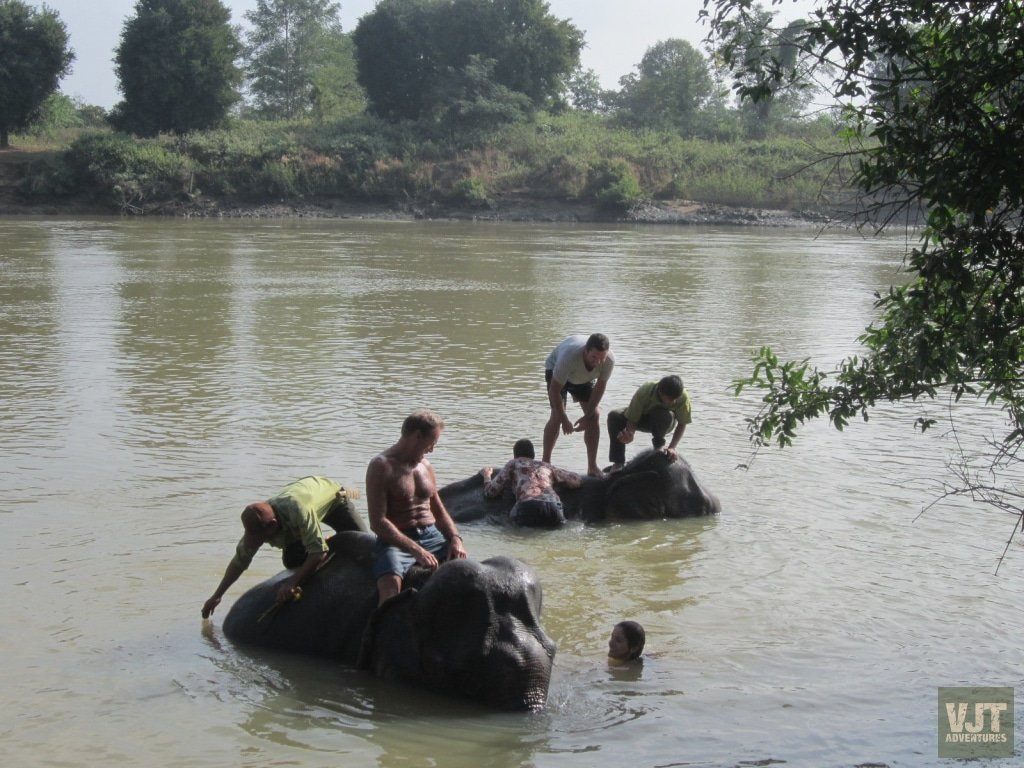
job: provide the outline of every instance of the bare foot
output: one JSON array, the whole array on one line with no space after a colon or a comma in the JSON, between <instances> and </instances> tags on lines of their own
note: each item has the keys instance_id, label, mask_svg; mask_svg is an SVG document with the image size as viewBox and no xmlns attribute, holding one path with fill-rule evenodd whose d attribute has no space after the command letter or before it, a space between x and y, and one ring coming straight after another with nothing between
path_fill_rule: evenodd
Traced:
<instances>
[{"instance_id":1,"label":"bare foot","mask_svg":"<svg viewBox=\"0 0 1024 768\"><path fill-rule=\"evenodd\" d=\"M599 467L593 466L588 469L588 475L592 477L598 478L602 478L606 475Z\"/></svg>"}]
</instances>

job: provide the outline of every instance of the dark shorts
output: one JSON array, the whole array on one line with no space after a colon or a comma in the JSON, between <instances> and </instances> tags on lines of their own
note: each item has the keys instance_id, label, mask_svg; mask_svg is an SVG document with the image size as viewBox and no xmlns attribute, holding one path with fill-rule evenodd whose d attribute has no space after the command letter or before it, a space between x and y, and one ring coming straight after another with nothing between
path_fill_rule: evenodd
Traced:
<instances>
[{"instance_id":1,"label":"dark shorts","mask_svg":"<svg viewBox=\"0 0 1024 768\"><path fill-rule=\"evenodd\" d=\"M582 384L575 384L567 382L564 385L561 392L563 403L567 403L567 394L572 395L574 401L580 403L588 402L593 391L594 387L594 382L589 382ZM545 369L545 376L546 383L549 388L553 377L553 371L550 369Z\"/></svg>"},{"instance_id":2,"label":"dark shorts","mask_svg":"<svg viewBox=\"0 0 1024 768\"><path fill-rule=\"evenodd\" d=\"M516 503L510 512L510 518L513 524L530 527L556 527L565 523L563 507L560 501L541 498L524 499Z\"/></svg>"},{"instance_id":3,"label":"dark shorts","mask_svg":"<svg viewBox=\"0 0 1024 768\"><path fill-rule=\"evenodd\" d=\"M375 560L373 570L373 575L375 580L387 574L394 574L402 577L411 566L416 562L414 556L397 547L385 544L378 538L375 548ZM432 554L441 562L447 559L449 543L433 524L425 527L402 530L402 533Z\"/></svg>"}]
</instances>

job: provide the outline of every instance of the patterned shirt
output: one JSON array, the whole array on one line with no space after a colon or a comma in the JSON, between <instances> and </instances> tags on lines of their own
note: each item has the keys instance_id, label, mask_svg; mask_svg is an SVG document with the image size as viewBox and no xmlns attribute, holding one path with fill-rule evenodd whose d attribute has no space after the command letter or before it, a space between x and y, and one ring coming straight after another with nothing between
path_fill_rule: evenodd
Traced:
<instances>
[{"instance_id":1,"label":"patterned shirt","mask_svg":"<svg viewBox=\"0 0 1024 768\"><path fill-rule=\"evenodd\" d=\"M512 479L514 495L517 501L536 498L543 500L557 501L558 497L553 488L554 483L558 483L578 488L582 481L581 477L575 473L554 466L543 461L521 457L508 461L498 473L484 487L485 496L494 497L500 495L506 484Z\"/></svg>"}]
</instances>

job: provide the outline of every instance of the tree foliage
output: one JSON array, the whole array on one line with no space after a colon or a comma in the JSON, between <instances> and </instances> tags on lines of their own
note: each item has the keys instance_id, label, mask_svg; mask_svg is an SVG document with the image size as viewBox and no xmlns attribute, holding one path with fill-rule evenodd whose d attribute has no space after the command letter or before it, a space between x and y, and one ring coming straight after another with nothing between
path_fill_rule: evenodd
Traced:
<instances>
[{"instance_id":1,"label":"tree foliage","mask_svg":"<svg viewBox=\"0 0 1024 768\"><path fill-rule=\"evenodd\" d=\"M577 67L569 76L566 82L566 88L568 99L572 107L580 111L598 114L604 114L608 112L617 94L613 91L604 90L595 70Z\"/></svg>"},{"instance_id":2,"label":"tree foliage","mask_svg":"<svg viewBox=\"0 0 1024 768\"><path fill-rule=\"evenodd\" d=\"M356 92L354 54L351 42L342 31L339 15L340 5L328 0L258 0L256 8L244 16L253 25L247 35L246 48L248 86L258 111L268 118L289 119L315 113L322 117L343 111L350 101L361 102Z\"/></svg>"},{"instance_id":3,"label":"tree foliage","mask_svg":"<svg viewBox=\"0 0 1024 768\"><path fill-rule=\"evenodd\" d=\"M669 39L655 44L646 51L635 73L631 73L620 79L621 91L617 101L623 118L631 125L658 129L674 129L686 134L692 132L701 110L710 103L715 93L714 83L705 57L689 43L680 39Z\"/></svg>"},{"instance_id":4,"label":"tree foliage","mask_svg":"<svg viewBox=\"0 0 1024 768\"><path fill-rule=\"evenodd\" d=\"M493 62L490 73L495 85L525 95L534 108L554 104L564 89L566 77L577 67L583 40L582 33L568 21L554 18L544 0L382 0L373 11L361 18L353 34L356 45L359 82L365 87L371 111L390 120L437 118L444 109L444 97L452 88L451 80L464 75L472 57Z\"/></svg>"},{"instance_id":5,"label":"tree foliage","mask_svg":"<svg viewBox=\"0 0 1024 768\"><path fill-rule=\"evenodd\" d=\"M882 227L913 210L923 210L927 224L905 264L914 279L878 298L879 318L860 338L866 353L843 361L835 372L823 373L808 363L781 363L770 349L760 350L752 376L738 384L737 390L750 386L763 390L763 410L749 422L754 443L789 445L800 423L824 415L840 430L852 417L866 418L877 402L935 397L948 392L955 401L967 395L1001 405L1010 425L987 471L1020 467L1024 430L1024 155L1024 8L1018 0L828 0L802 27L796 44L836 68L832 93L847 104L854 178L865 200L863 214ZM753 77L740 91L756 97L788 79L783 61L769 58L753 69L730 44L729 33L748 10L745 0L709 0L713 29L722 34L732 64ZM1022 512L1020 488L1006 486L999 495L1005 507ZM981 485L965 482L964 491Z\"/></svg>"},{"instance_id":6,"label":"tree foliage","mask_svg":"<svg viewBox=\"0 0 1024 768\"><path fill-rule=\"evenodd\" d=\"M735 89L749 97L740 101L741 116L747 137L762 138L776 131L781 123L798 117L807 106L816 89L815 76L830 67L813 49L803 50L805 20L798 20L781 27L776 26L777 14L758 4L733 17L722 18L718 40L723 43L723 50L718 51L732 67Z\"/></svg>"},{"instance_id":7,"label":"tree foliage","mask_svg":"<svg viewBox=\"0 0 1024 768\"><path fill-rule=\"evenodd\" d=\"M64 23L55 12L46 8L37 10L18 0L0 0L0 149L9 146L9 133L26 127L39 116L39 110L49 95L55 91L59 81L68 71L75 54L68 48L68 36Z\"/></svg>"},{"instance_id":8,"label":"tree foliage","mask_svg":"<svg viewBox=\"0 0 1024 768\"><path fill-rule=\"evenodd\" d=\"M134 15L125 22L115 57L116 70L124 100L115 107L111 119L117 127L141 135L153 135L164 131L180 133L208 128L219 124L239 97L237 87L241 80L241 71L234 65L242 49L237 34L230 24L230 11L218 0L137 0Z\"/></svg>"}]
</instances>

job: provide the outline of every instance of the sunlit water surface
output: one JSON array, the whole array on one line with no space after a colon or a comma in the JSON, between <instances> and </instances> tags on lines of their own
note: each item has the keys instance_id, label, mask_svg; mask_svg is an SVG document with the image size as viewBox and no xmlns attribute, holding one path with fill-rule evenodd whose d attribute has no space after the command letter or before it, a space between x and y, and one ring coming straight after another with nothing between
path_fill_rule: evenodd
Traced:
<instances>
[{"instance_id":1,"label":"sunlit water surface","mask_svg":"<svg viewBox=\"0 0 1024 768\"><path fill-rule=\"evenodd\" d=\"M749 372L751 349L770 343L786 358L811 357L825 369L856 349L853 339L872 318L873 293L898 280L905 242L807 231L352 222L218 222L5 219L0 222L0 496L3 684L0 741L7 765L616 766L732 765L771 758L792 765L936 765L936 688L941 685L1021 685L1023 551L1014 543L998 576L992 573L1012 520L982 508L947 501L916 519L940 488L952 444L941 427L921 436L911 425L922 412L943 418L948 404L883 409L843 434L812 423L790 451L763 451L751 465L744 420L756 410L756 396L732 397L731 381ZM277 571L279 559L263 553L206 626L198 610L218 581L239 533L238 510L296 477L316 471L361 488L366 461L396 439L401 420L414 406L434 407L449 424L433 459L442 483L505 460L516 437L539 438L546 414L541 361L562 336L596 331L609 335L618 362L604 402L621 408L639 383L680 372L694 401L694 420L682 442L683 453L723 503L720 518L514 532L474 523L463 530L472 557L509 553L534 566L545 589L544 625L559 646L548 709L538 714L504 714L388 684L322 661L242 651L223 638L219 621L241 589ZM605 662L606 635L621 618L639 619L648 629L648 656L639 669L611 670ZM971 405L956 409L963 443L973 451L1003 428L999 415ZM554 459L574 469L585 466L582 439L562 437Z\"/></svg>"}]
</instances>

